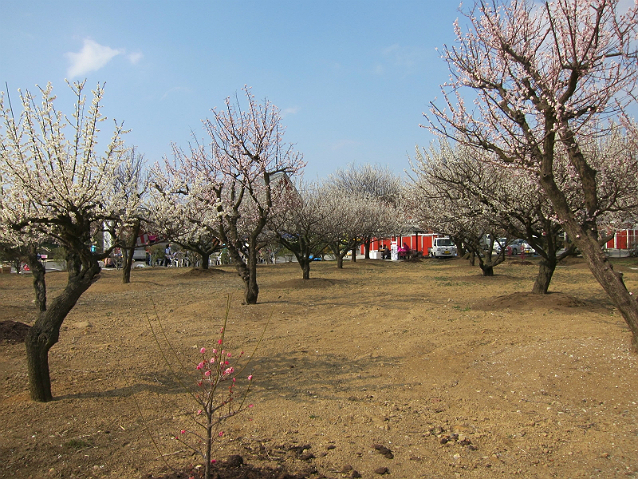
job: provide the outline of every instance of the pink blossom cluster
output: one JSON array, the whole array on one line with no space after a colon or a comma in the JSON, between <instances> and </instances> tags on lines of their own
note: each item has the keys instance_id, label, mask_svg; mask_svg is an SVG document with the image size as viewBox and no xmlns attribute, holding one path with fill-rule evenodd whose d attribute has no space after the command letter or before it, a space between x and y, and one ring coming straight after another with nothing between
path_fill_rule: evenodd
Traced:
<instances>
[{"instance_id":1,"label":"pink blossom cluster","mask_svg":"<svg viewBox=\"0 0 638 479\"><path fill-rule=\"evenodd\" d=\"M252 374L245 376L245 387L240 394L235 389L245 367L240 367L239 362L244 355L242 350L237 356L224 348L224 328L222 328L216 347L209 350L204 347L199 348L200 359L195 368L201 375L197 382L200 391L192 396L197 403L197 408L194 414L194 421L202 428L188 429L182 429L172 437L187 446L202 457L207 465L206 470L208 475L210 465L216 462L212 457L212 444L214 440L224 437L225 433L221 427L224 421L238 414L247 407L252 408L252 404L244 405L245 398L251 386L253 378ZM229 381L229 385L225 387L219 387L223 381ZM194 436L194 441L188 441L190 436Z\"/></svg>"}]
</instances>

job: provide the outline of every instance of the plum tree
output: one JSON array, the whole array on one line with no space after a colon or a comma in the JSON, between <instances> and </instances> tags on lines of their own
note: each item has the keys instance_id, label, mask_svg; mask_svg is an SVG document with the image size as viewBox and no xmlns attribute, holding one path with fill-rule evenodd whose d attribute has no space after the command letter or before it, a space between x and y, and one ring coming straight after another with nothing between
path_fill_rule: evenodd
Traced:
<instances>
[{"instance_id":1,"label":"plum tree","mask_svg":"<svg viewBox=\"0 0 638 479\"><path fill-rule=\"evenodd\" d=\"M99 261L111 253L95 247L96 239L108 228L111 235L117 237L121 228L129 226L125 211L136 210L138 198L134 196L127 197L116 186L116 173L127 157L122 138L122 125L115 124L113 135L101 154L98 150L99 125L105 118L100 111L104 90L99 84L93 92L93 100L87 108L83 82L70 85L76 99L72 115L68 116L55 109L53 92L50 84L40 90L42 99L39 105L30 91L20 92L22 112L16 117L10 99L0 98L0 112L3 130L0 139L0 176L2 181L0 223L2 242L19 245L42 237L65 247L68 278L65 289L48 304L44 300L39 314L26 339L30 395L33 400L45 402L52 399L48 359L48 351L58 341L61 324L82 294L99 278L100 268ZM45 289L44 268L42 268L42 285Z\"/></svg>"},{"instance_id":2,"label":"plum tree","mask_svg":"<svg viewBox=\"0 0 638 479\"><path fill-rule=\"evenodd\" d=\"M478 0L467 14L467 31L463 29L459 21L455 23L456 45L445 48L443 54L451 73L451 81L443 86L444 108L433 103L428 118L431 130L464 144L478 147L494 153L501 165L520 165L537 177L566 233L582 253L595 277L623 316L633 334L634 347L638 350L638 304L626 289L621 274L615 271L602 250L597 218L600 208L599 188L600 176L589 155L587 146L606 134L614 121L620 122L634 98L632 93L638 78L638 65L636 61L635 40L638 29L638 6L632 6L623 15L619 10L619 0L557 0L550 2ZM574 184L583 194L583 203L579 211L572 211L566 197L569 193L556 180L556 156L559 146L563 148L574 175ZM462 92L471 91L472 107L467 106ZM635 151L625 151L623 159L633 158Z\"/></svg>"}]
</instances>

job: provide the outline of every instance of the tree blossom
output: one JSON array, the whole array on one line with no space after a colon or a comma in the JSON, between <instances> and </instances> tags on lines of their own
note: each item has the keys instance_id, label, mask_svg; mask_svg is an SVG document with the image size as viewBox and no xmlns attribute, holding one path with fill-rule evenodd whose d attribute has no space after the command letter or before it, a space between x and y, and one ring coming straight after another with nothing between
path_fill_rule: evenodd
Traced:
<instances>
[{"instance_id":1,"label":"tree blossom","mask_svg":"<svg viewBox=\"0 0 638 479\"><path fill-rule=\"evenodd\" d=\"M224 436L224 431L219 429L224 421L242 412L246 407L244 402L252 385L251 381L252 375L244 382L245 388L241 394L237 393L236 388L241 387L241 381L237 382L237 377L243 377L241 375L248 363L241 365L237 362L243 357L243 351L235 356L224 348L212 349L214 356L209 359L205 357L208 348L202 347L198 350L202 359L196 366L201 376L197 383L200 392L190 395L197 402L197 408L193 415L194 420L198 427L196 430L184 429L180 432L183 437L176 437L179 441L201 456L207 465L204 471L204 478L210 478L211 473L210 464L214 464L215 460L211 459L213 441ZM224 345L224 328L222 328L218 343ZM229 358L233 358L234 365L226 367L229 363ZM226 383L229 387L219 387ZM228 320L228 308L225 320ZM188 439L194 438L193 443Z\"/></svg>"},{"instance_id":2,"label":"tree blossom","mask_svg":"<svg viewBox=\"0 0 638 479\"><path fill-rule=\"evenodd\" d=\"M101 113L104 90L99 83L88 106L84 94L84 82L70 85L76 99L72 114L67 116L55 108L55 97L50 84L40 90L40 104L28 90L19 94L22 112L17 118L8 98L0 97L1 134L0 139L0 241L22 245L27 237L46 238L65 247L68 276L67 286L39 316L26 339L30 394L33 400L45 401L52 400L47 351L57 342L62 322L81 296L98 277L100 270L98 261L110 255L110 249L97 248L97 238L107 232L115 238L135 220L130 216L140 205L139 197L127 194L125 188L119 187L116 180L119 169L127 160L127 151L122 138L124 131L121 125L116 124L110 141L106 143L103 152L98 151L99 124L105 119ZM44 269L40 283L44 285Z\"/></svg>"},{"instance_id":3,"label":"tree blossom","mask_svg":"<svg viewBox=\"0 0 638 479\"><path fill-rule=\"evenodd\" d=\"M638 5L633 5L622 15L619 0L558 0L536 3L525 0L498 1L478 1L467 14L468 28L465 32L459 23L455 23L456 45L445 48L443 56L450 69L451 79L443 88L443 107L432 104L428 128L439 134L493 153L501 165L518 165L536 176L565 231L587 260L591 271L625 319L633 334L634 347L638 350L638 304L628 293L620 274L615 272L600 247L601 238L596 217L601 205L600 191L601 179L587 151L587 146L607 134L615 121L629 127L624 109L635 100L633 93L638 77L635 42L638 31ZM574 174L574 184L582 193L584 214L581 219L571 211L567 197L570 192L556 181L557 166L556 155L560 144ZM461 92L470 89L474 101L471 107L467 107Z\"/></svg>"},{"instance_id":4,"label":"tree blossom","mask_svg":"<svg viewBox=\"0 0 638 479\"><path fill-rule=\"evenodd\" d=\"M386 167L384 168L367 164L357 167L352 163L345 169L340 169L330 175L327 183L345 194L360 196L366 199L373 208L378 208L379 213L370 218L375 222L367 224L366 231L361 231L365 259L370 259L370 246L373 238L389 236L398 232L399 225L397 223L398 212L403 186L399 177L395 175Z\"/></svg>"},{"instance_id":5,"label":"tree blossom","mask_svg":"<svg viewBox=\"0 0 638 479\"><path fill-rule=\"evenodd\" d=\"M249 90L245 88L246 106L227 98L223 109L212 109L212 118L203 122L211 143L205 145L195 137L188 150L174 147L173 154L175 160L173 166L166 161L156 189L163 195L173 197L172 204L181 205L188 211L187 217L199 231L205 230L225 245L245 285L245 304L256 304L259 291L256 278L257 252L268 240L265 228L269 218L280 207L284 192L289 186L289 179L303 168L302 156L284 141L279 109L267 100L259 104ZM155 171L162 171L158 166Z\"/></svg>"}]
</instances>

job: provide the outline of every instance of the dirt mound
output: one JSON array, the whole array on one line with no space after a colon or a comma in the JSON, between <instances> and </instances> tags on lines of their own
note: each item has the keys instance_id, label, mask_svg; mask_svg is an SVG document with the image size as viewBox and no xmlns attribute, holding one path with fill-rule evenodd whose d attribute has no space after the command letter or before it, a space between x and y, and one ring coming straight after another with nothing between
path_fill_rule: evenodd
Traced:
<instances>
[{"instance_id":1,"label":"dirt mound","mask_svg":"<svg viewBox=\"0 0 638 479\"><path fill-rule=\"evenodd\" d=\"M15 343L24 342L26 335L30 328L31 327L23 323L9 320L7 321L0 321L0 341L7 341L11 343Z\"/></svg>"},{"instance_id":2,"label":"dirt mound","mask_svg":"<svg viewBox=\"0 0 638 479\"><path fill-rule=\"evenodd\" d=\"M403 259L404 262L417 263L418 263L422 262L423 258L422 256L413 256L415 257L411 257Z\"/></svg>"},{"instance_id":3,"label":"dirt mound","mask_svg":"<svg viewBox=\"0 0 638 479\"><path fill-rule=\"evenodd\" d=\"M222 270L214 268L205 269L197 268L193 268L179 275L181 277L194 277L209 276L221 274L225 274L227 272Z\"/></svg>"},{"instance_id":4,"label":"dirt mound","mask_svg":"<svg viewBox=\"0 0 638 479\"><path fill-rule=\"evenodd\" d=\"M506 309L515 310L522 310L545 309L568 311L576 308L597 309L602 305L592 305L566 294L558 292L553 292L543 295L526 292L521 292L495 297L481 302L475 305L472 309L485 311Z\"/></svg>"},{"instance_id":5,"label":"dirt mound","mask_svg":"<svg viewBox=\"0 0 638 479\"><path fill-rule=\"evenodd\" d=\"M470 275L459 276L457 280L464 282L471 282L488 284L497 283L503 283L505 284L512 281L514 277L510 275L497 273L493 276L485 276L480 273L480 270L475 273Z\"/></svg>"}]
</instances>

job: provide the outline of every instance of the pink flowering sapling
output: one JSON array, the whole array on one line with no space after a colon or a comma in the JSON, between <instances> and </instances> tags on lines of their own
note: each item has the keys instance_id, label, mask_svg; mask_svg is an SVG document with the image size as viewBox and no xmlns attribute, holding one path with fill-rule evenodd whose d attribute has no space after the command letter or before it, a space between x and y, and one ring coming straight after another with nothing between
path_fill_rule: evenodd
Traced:
<instances>
[{"instance_id":1,"label":"pink flowering sapling","mask_svg":"<svg viewBox=\"0 0 638 479\"><path fill-rule=\"evenodd\" d=\"M174 438L184 444L202 457L205 462L205 473L204 478L210 478L210 466L216 462L211 457L213 439L224 437L224 431L220 429L224 421L238 414L251 405L245 407L245 400L251 387L253 378L252 374L246 376L242 374L247 364L239 367L239 362L244 355L243 351L234 359L232 353L223 349L225 328L220 330L220 337L217 343L219 347L211 350L210 355L204 347L200 348L201 361L195 366L200 375L197 382L198 390L193 396L197 403L197 409L193 419L198 428L194 430L183 429ZM194 446L188 436L194 436L197 444L205 444L205 449L201 450L198 446ZM243 378L246 386L240 394L238 391L238 384ZM231 365L231 357L235 364Z\"/></svg>"}]
</instances>

